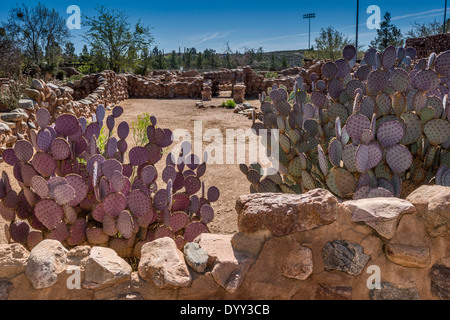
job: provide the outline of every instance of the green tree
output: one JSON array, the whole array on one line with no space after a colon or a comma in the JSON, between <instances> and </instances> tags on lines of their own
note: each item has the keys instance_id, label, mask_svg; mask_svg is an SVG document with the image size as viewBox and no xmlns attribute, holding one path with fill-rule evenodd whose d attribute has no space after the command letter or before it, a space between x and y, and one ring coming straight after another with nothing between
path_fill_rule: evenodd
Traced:
<instances>
[{"instance_id":1,"label":"green tree","mask_svg":"<svg viewBox=\"0 0 450 320\"><path fill-rule=\"evenodd\" d=\"M215 69L217 66L218 68L219 62L216 53L216 51L212 49L205 49L203 53L204 57L204 61L205 59L207 64L211 69Z\"/></svg>"},{"instance_id":2,"label":"green tree","mask_svg":"<svg viewBox=\"0 0 450 320\"><path fill-rule=\"evenodd\" d=\"M337 31L334 27L330 26L325 28L322 28L317 38L315 38L316 46L316 50L319 58L326 59L330 59L334 60L341 56L343 48L352 42L350 39L342 33Z\"/></svg>"},{"instance_id":3,"label":"green tree","mask_svg":"<svg viewBox=\"0 0 450 320\"><path fill-rule=\"evenodd\" d=\"M286 69L290 66L289 65L287 57L283 56L282 59L282 69Z\"/></svg>"},{"instance_id":4,"label":"green tree","mask_svg":"<svg viewBox=\"0 0 450 320\"><path fill-rule=\"evenodd\" d=\"M30 8L24 4L20 7L16 7L10 10L8 15L7 22L2 24L5 30L13 41L21 50L24 55L36 66L51 55L55 53L55 46L59 46L64 45L71 36L66 24L65 19L54 9L51 10L39 2L37 6Z\"/></svg>"},{"instance_id":5,"label":"green tree","mask_svg":"<svg viewBox=\"0 0 450 320\"><path fill-rule=\"evenodd\" d=\"M203 56L201 52L200 51L197 55L196 61L196 65L197 69L202 69L203 67Z\"/></svg>"},{"instance_id":6,"label":"green tree","mask_svg":"<svg viewBox=\"0 0 450 320\"><path fill-rule=\"evenodd\" d=\"M443 27L443 23L434 19L434 21L426 23L420 24L416 22L415 21L412 25L412 29L411 29L404 34L408 37L411 38L425 37L442 33ZM446 33L450 31L450 19L447 19L446 29Z\"/></svg>"},{"instance_id":7,"label":"green tree","mask_svg":"<svg viewBox=\"0 0 450 320\"><path fill-rule=\"evenodd\" d=\"M179 69L179 64L177 54L175 50L173 50L170 55L169 58L169 68L172 69Z\"/></svg>"},{"instance_id":8,"label":"green tree","mask_svg":"<svg viewBox=\"0 0 450 320\"><path fill-rule=\"evenodd\" d=\"M65 62L72 62L76 61L78 57L77 56L75 52L75 47L73 43L71 42L69 42L65 44L65 48L63 53L63 57Z\"/></svg>"},{"instance_id":9,"label":"green tree","mask_svg":"<svg viewBox=\"0 0 450 320\"><path fill-rule=\"evenodd\" d=\"M85 41L93 48L96 53L102 53L102 55L107 61L109 69L118 72L124 69L129 62L128 58L142 52L143 48L147 47L153 42L153 38L150 32L150 27L143 25L140 20L133 27L128 20L129 17L123 11L115 9L109 9L104 6L97 6L96 10L99 15L90 17L83 15L83 26L89 28L84 36Z\"/></svg>"},{"instance_id":10,"label":"green tree","mask_svg":"<svg viewBox=\"0 0 450 320\"><path fill-rule=\"evenodd\" d=\"M389 46L393 46L398 47L403 46L404 41L402 35L401 30L391 23L391 16L389 12L386 12L384 16L384 20L381 24L379 29L377 31L377 36L370 44L371 47L375 48L380 51L382 51Z\"/></svg>"},{"instance_id":11,"label":"green tree","mask_svg":"<svg viewBox=\"0 0 450 320\"><path fill-rule=\"evenodd\" d=\"M278 70L278 64L276 60L275 54L273 51L270 56L270 71L274 71Z\"/></svg>"}]
</instances>

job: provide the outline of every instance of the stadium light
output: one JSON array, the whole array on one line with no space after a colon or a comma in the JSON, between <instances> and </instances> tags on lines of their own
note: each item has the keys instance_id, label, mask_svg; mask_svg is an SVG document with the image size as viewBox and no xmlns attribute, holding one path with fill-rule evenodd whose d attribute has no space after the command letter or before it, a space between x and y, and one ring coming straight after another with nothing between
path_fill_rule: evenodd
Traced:
<instances>
[{"instance_id":1,"label":"stadium light","mask_svg":"<svg viewBox=\"0 0 450 320\"><path fill-rule=\"evenodd\" d=\"M311 27L311 19L315 18L315 13L309 13L311 14L307 14L303 15L303 19L308 19L309 21L309 35L308 46L308 50L312 49L311 48L310 43Z\"/></svg>"},{"instance_id":2,"label":"stadium light","mask_svg":"<svg viewBox=\"0 0 450 320\"><path fill-rule=\"evenodd\" d=\"M357 4L356 19L356 29L355 46L358 51L358 41L359 25L359 0L357 0Z\"/></svg>"},{"instance_id":3,"label":"stadium light","mask_svg":"<svg viewBox=\"0 0 450 320\"><path fill-rule=\"evenodd\" d=\"M443 34L447 33L446 32L447 16L446 18L447 8L447 0L445 0L444 18L443 29Z\"/></svg>"}]
</instances>

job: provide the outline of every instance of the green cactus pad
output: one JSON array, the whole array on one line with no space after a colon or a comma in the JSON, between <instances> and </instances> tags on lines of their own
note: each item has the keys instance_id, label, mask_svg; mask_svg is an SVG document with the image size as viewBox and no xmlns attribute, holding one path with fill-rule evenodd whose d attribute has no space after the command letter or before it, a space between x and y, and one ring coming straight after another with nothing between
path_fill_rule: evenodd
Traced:
<instances>
[{"instance_id":1,"label":"green cactus pad","mask_svg":"<svg viewBox=\"0 0 450 320\"><path fill-rule=\"evenodd\" d=\"M424 127L424 133L432 145L437 145L442 144L450 139L450 122L446 120L442 119L434 119L427 122Z\"/></svg>"},{"instance_id":2,"label":"green cactus pad","mask_svg":"<svg viewBox=\"0 0 450 320\"><path fill-rule=\"evenodd\" d=\"M329 173L327 177L327 184L331 191L338 197L342 198L351 194L356 191L356 182L353 174L342 168L332 168Z\"/></svg>"}]
</instances>

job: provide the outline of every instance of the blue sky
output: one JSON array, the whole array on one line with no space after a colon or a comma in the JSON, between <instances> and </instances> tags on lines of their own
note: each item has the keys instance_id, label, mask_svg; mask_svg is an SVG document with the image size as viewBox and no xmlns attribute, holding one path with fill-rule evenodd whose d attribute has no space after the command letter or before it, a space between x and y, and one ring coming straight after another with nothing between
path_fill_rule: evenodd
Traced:
<instances>
[{"instance_id":1,"label":"blue sky","mask_svg":"<svg viewBox=\"0 0 450 320\"><path fill-rule=\"evenodd\" d=\"M201 50L211 48L223 53L225 43L229 42L231 49L243 51L244 47L253 48L263 47L265 51L304 49L308 47L308 21L302 19L303 14L315 12L317 17L311 22L311 39L312 45L321 27L333 26L354 40L356 21L356 0L284 1L239 1L235 0L221 1L182 1L178 0L162 1L109 0L105 1L89 0L41 0L47 7L54 8L63 16L68 18L70 14L65 13L69 5L78 5L82 13L90 16L95 15L95 7L102 4L112 8L124 9L130 17L130 21L134 23L140 20L151 27L156 45L168 52L177 48L194 47ZM443 21L445 0L407 0L360 0L359 42L367 46L376 35L376 31L367 29L366 22L370 15L365 12L370 5L380 6L382 17L387 10L391 13L393 23L404 32L410 29L413 22L425 23L436 20ZM0 6L0 22L5 21L9 10L24 1L2 0ZM78 53L84 44L81 35L84 29L71 31L74 36L73 40ZM37 4L37 0L26 0L27 5L31 6ZM450 7L446 16L450 18Z\"/></svg>"}]
</instances>

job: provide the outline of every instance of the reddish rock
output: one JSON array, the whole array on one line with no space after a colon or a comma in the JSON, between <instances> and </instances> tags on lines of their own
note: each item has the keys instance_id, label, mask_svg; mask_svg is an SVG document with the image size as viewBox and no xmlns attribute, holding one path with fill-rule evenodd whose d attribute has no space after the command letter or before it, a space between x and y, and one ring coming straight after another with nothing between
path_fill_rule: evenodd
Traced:
<instances>
[{"instance_id":1,"label":"reddish rock","mask_svg":"<svg viewBox=\"0 0 450 320\"><path fill-rule=\"evenodd\" d=\"M281 269L283 276L299 280L306 280L310 276L313 271L312 250L306 247L303 247L298 244L297 248L293 249L286 257Z\"/></svg>"},{"instance_id":2,"label":"reddish rock","mask_svg":"<svg viewBox=\"0 0 450 320\"><path fill-rule=\"evenodd\" d=\"M240 232L253 233L262 230L269 230L276 236L282 236L291 234L300 231L310 230L325 225L333 223L336 219L338 211L338 200L332 193L327 190L321 189L316 189L304 194L254 194L241 196L236 204L236 210L239 216L238 223Z\"/></svg>"}]
</instances>

